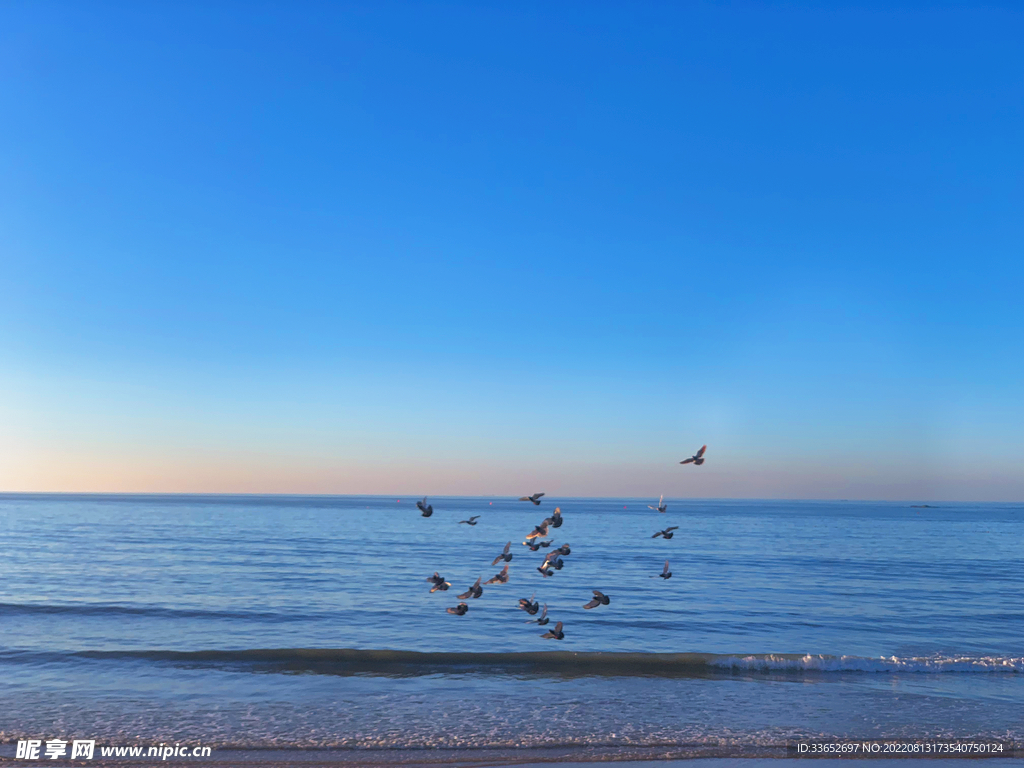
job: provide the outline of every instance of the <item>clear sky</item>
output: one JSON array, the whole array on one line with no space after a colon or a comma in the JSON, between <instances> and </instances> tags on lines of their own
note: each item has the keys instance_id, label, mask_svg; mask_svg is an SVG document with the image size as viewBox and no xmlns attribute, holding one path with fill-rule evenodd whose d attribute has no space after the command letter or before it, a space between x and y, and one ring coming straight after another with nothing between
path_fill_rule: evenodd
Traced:
<instances>
[{"instance_id":1,"label":"clear sky","mask_svg":"<svg viewBox=\"0 0 1024 768\"><path fill-rule=\"evenodd\" d=\"M372 2L8 2L0 5L0 490L167 491L644 496L1024 500L1024 12L1017 3ZM708 443L708 462L699 469L676 462Z\"/></svg>"}]
</instances>

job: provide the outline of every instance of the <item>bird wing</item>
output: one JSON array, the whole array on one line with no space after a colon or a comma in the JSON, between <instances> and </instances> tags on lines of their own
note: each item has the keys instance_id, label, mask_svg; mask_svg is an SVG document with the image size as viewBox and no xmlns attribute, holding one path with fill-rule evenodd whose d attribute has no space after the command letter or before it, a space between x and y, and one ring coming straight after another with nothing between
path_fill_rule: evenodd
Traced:
<instances>
[{"instance_id":1,"label":"bird wing","mask_svg":"<svg viewBox=\"0 0 1024 768\"><path fill-rule=\"evenodd\" d=\"M538 499L544 496L546 494L544 493L535 493L533 497L533 498Z\"/></svg>"},{"instance_id":2,"label":"bird wing","mask_svg":"<svg viewBox=\"0 0 1024 768\"><path fill-rule=\"evenodd\" d=\"M511 541L508 541L503 550L503 554L506 555L509 553L511 545Z\"/></svg>"},{"instance_id":3,"label":"bird wing","mask_svg":"<svg viewBox=\"0 0 1024 768\"><path fill-rule=\"evenodd\" d=\"M540 618L542 619L546 617L547 615L547 604L544 604L541 616Z\"/></svg>"},{"instance_id":4,"label":"bird wing","mask_svg":"<svg viewBox=\"0 0 1024 768\"><path fill-rule=\"evenodd\" d=\"M555 626L554 631L557 633L562 631L563 623L561 622L557 622Z\"/></svg>"},{"instance_id":5,"label":"bird wing","mask_svg":"<svg viewBox=\"0 0 1024 768\"><path fill-rule=\"evenodd\" d=\"M702 446L700 450L696 453L695 458L702 458L707 448L706 444Z\"/></svg>"},{"instance_id":6,"label":"bird wing","mask_svg":"<svg viewBox=\"0 0 1024 768\"><path fill-rule=\"evenodd\" d=\"M664 496L662 494L659 499L659 507L663 505Z\"/></svg>"},{"instance_id":7,"label":"bird wing","mask_svg":"<svg viewBox=\"0 0 1024 768\"><path fill-rule=\"evenodd\" d=\"M693 462L694 461L693 457L685 459L679 462L681 464L688 464Z\"/></svg>"},{"instance_id":8,"label":"bird wing","mask_svg":"<svg viewBox=\"0 0 1024 768\"><path fill-rule=\"evenodd\" d=\"M473 590L479 587L481 583L482 577L478 577L473 586Z\"/></svg>"},{"instance_id":9,"label":"bird wing","mask_svg":"<svg viewBox=\"0 0 1024 768\"><path fill-rule=\"evenodd\" d=\"M497 563L503 559L503 555L498 555L492 562L492 566L497 564Z\"/></svg>"},{"instance_id":10,"label":"bird wing","mask_svg":"<svg viewBox=\"0 0 1024 768\"><path fill-rule=\"evenodd\" d=\"M656 510L659 508L649 505L647 505L649 509Z\"/></svg>"},{"instance_id":11,"label":"bird wing","mask_svg":"<svg viewBox=\"0 0 1024 768\"><path fill-rule=\"evenodd\" d=\"M663 535L663 531L659 531L652 535L652 538L655 538Z\"/></svg>"},{"instance_id":12,"label":"bird wing","mask_svg":"<svg viewBox=\"0 0 1024 768\"><path fill-rule=\"evenodd\" d=\"M603 593L597 590L593 590L593 595L594 593L595 597L601 598L605 597Z\"/></svg>"},{"instance_id":13,"label":"bird wing","mask_svg":"<svg viewBox=\"0 0 1024 768\"><path fill-rule=\"evenodd\" d=\"M476 516L472 516L468 519L471 521L473 521L479 518L480 516L478 515Z\"/></svg>"},{"instance_id":14,"label":"bird wing","mask_svg":"<svg viewBox=\"0 0 1024 768\"><path fill-rule=\"evenodd\" d=\"M666 560L664 566L663 573L668 573L669 571L669 562L670 561Z\"/></svg>"},{"instance_id":15,"label":"bird wing","mask_svg":"<svg viewBox=\"0 0 1024 768\"><path fill-rule=\"evenodd\" d=\"M667 531L672 531L678 529L678 526L672 526L665 529Z\"/></svg>"},{"instance_id":16,"label":"bird wing","mask_svg":"<svg viewBox=\"0 0 1024 768\"><path fill-rule=\"evenodd\" d=\"M583 609L591 609L596 607L601 604L601 601L595 598L583 605Z\"/></svg>"},{"instance_id":17,"label":"bird wing","mask_svg":"<svg viewBox=\"0 0 1024 768\"><path fill-rule=\"evenodd\" d=\"M508 573L509 567L506 563L501 572L501 576L507 577Z\"/></svg>"},{"instance_id":18,"label":"bird wing","mask_svg":"<svg viewBox=\"0 0 1024 768\"><path fill-rule=\"evenodd\" d=\"M531 497L520 497L519 500L522 501L530 501L532 500Z\"/></svg>"}]
</instances>

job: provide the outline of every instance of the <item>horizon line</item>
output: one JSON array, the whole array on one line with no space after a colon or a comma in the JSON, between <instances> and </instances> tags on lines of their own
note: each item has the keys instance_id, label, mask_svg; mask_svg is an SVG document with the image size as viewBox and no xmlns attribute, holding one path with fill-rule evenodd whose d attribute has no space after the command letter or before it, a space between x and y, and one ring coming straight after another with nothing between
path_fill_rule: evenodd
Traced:
<instances>
[{"instance_id":1,"label":"horizon line","mask_svg":"<svg viewBox=\"0 0 1024 768\"><path fill-rule=\"evenodd\" d=\"M0 490L0 496L122 496L239 497L326 498L375 497L384 499L402 497L411 499L420 498L418 494L344 493L272 492L267 493L219 491L212 492L176 491L26 491ZM1020 504L1024 509L1024 500L980 500L962 499L950 500L911 498L886 499L849 497L844 498L797 497L664 497L669 500L692 501L768 501L791 502L844 502L889 503L919 502L942 504ZM512 496L479 494L473 495L427 493L425 497L461 499L500 499L519 501L518 497ZM600 500L604 499L627 500L646 500L653 496L586 496L568 495L556 498Z\"/></svg>"}]
</instances>

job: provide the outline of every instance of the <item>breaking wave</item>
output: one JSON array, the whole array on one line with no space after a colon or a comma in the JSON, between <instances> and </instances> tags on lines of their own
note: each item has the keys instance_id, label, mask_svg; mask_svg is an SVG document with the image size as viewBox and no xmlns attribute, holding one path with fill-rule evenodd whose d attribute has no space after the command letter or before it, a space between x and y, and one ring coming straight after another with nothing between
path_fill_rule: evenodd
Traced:
<instances>
[{"instance_id":1,"label":"breaking wave","mask_svg":"<svg viewBox=\"0 0 1024 768\"><path fill-rule=\"evenodd\" d=\"M894 673L899 672L948 673L993 672L1024 673L1024 657L978 656L872 657L816 655L804 655L800 656L765 654L744 656L723 656L710 663L715 666L737 670L840 672Z\"/></svg>"},{"instance_id":2,"label":"breaking wave","mask_svg":"<svg viewBox=\"0 0 1024 768\"><path fill-rule=\"evenodd\" d=\"M789 654L630 653L552 651L546 652L421 652L396 650L290 648L266 649L181 651L161 650L117 651L86 651L68 654L76 658L135 660L169 663L177 665L246 668L256 672L301 672L338 675L367 674L413 676L439 674L503 673L554 676L618 676L697 677L727 674L789 673L1024 673L1024 657L938 655L913 657L872 657Z\"/></svg>"}]
</instances>

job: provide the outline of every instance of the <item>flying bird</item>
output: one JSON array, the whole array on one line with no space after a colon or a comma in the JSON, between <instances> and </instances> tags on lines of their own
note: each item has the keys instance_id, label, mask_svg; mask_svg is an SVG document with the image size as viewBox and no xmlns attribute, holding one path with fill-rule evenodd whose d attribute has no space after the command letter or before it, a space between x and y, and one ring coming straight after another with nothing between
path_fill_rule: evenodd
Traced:
<instances>
[{"instance_id":1,"label":"flying bird","mask_svg":"<svg viewBox=\"0 0 1024 768\"><path fill-rule=\"evenodd\" d=\"M449 582L446 582L436 571L432 577L428 577L425 581L432 582L434 586L430 590L431 594L437 591L446 591L451 586Z\"/></svg>"},{"instance_id":2,"label":"flying bird","mask_svg":"<svg viewBox=\"0 0 1024 768\"><path fill-rule=\"evenodd\" d=\"M610 602L610 598L597 590L593 590L594 598L587 603L583 605L583 609L593 609L600 605L608 605Z\"/></svg>"},{"instance_id":3,"label":"flying bird","mask_svg":"<svg viewBox=\"0 0 1024 768\"><path fill-rule=\"evenodd\" d=\"M534 493L533 495L524 497L520 497L519 501L527 501L531 502L535 505L540 505L540 498L544 496L544 493Z\"/></svg>"},{"instance_id":4,"label":"flying bird","mask_svg":"<svg viewBox=\"0 0 1024 768\"><path fill-rule=\"evenodd\" d=\"M558 549L547 552L541 568L556 567L554 563L560 561L560 553Z\"/></svg>"},{"instance_id":5,"label":"flying bird","mask_svg":"<svg viewBox=\"0 0 1024 768\"><path fill-rule=\"evenodd\" d=\"M563 522L560 509L559 507L556 507L550 518L546 518L545 522L549 524L552 528L560 528Z\"/></svg>"},{"instance_id":6,"label":"flying bird","mask_svg":"<svg viewBox=\"0 0 1024 768\"><path fill-rule=\"evenodd\" d=\"M547 563L536 569L546 578L554 575L554 571L547 568Z\"/></svg>"},{"instance_id":7,"label":"flying bird","mask_svg":"<svg viewBox=\"0 0 1024 768\"><path fill-rule=\"evenodd\" d=\"M534 530L527 534L526 539L528 540L541 537L546 537L549 532L549 524L546 518L539 526L535 526Z\"/></svg>"},{"instance_id":8,"label":"flying bird","mask_svg":"<svg viewBox=\"0 0 1024 768\"><path fill-rule=\"evenodd\" d=\"M669 569L669 562L670 561L666 560L664 565L663 572L657 576L666 580L672 577L672 573Z\"/></svg>"},{"instance_id":9,"label":"flying bird","mask_svg":"<svg viewBox=\"0 0 1024 768\"><path fill-rule=\"evenodd\" d=\"M467 520L459 521L459 524L467 524L471 526L477 525L476 520L481 516L477 515L476 516L472 516Z\"/></svg>"},{"instance_id":10,"label":"flying bird","mask_svg":"<svg viewBox=\"0 0 1024 768\"><path fill-rule=\"evenodd\" d=\"M522 597L519 601L519 608L534 616L540 609L540 604L534 601L535 593L528 599Z\"/></svg>"},{"instance_id":11,"label":"flying bird","mask_svg":"<svg viewBox=\"0 0 1024 768\"><path fill-rule=\"evenodd\" d=\"M488 585L493 584L503 584L508 583L509 577L507 563L502 570L487 582L484 583Z\"/></svg>"},{"instance_id":12,"label":"flying bird","mask_svg":"<svg viewBox=\"0 0 1024 768\"><path fill-rule=\"evenodd\" d=\"M564 638L564 634L562 630L563 624L562 622L557 622L554 628L541 635L542 638L547 639L554 639L561 640Z\"/></svg>"},{"instance_id":13,"label":"flying bird","mask_svg":"<svg viewBox=\"0 0 1024 768\"><path fill-rule=\"evenodd\" d=\"M478 577L475 583L465 592L456 597L461 600L472 598L479 598L482 594L482 588L480 585L482 577Z\"/></svg>"},{"instance_id":14,"label":"flying bird","mask_svg":"<svg viewBox=\"0 0 1024 768\"><path fill-rule=\"evenodd\" d=\"M687 464L692 463L698 466L704 463L704 454L707 448L706 443L696 454L680 462L680 464Z\"/></svg>"},{"instance_id":15,"label":"flying bird","mask_svg":"<svg viewBox=\"0 0 1024 768\"><path fill-rule=\"evenodd\" d=\"M567 556L571 554L571 550L568 544L564 544L557 548L553 550L552 549L552 553L556 553L562 556Z\"/></svg>"},{"instance_id":16,"label":"flying bird","mask_svg":"<svg viewBox=\"0 0 1024 768\"><path fill-rule=\"evenodd\" d=\"M648 508L655 510L661 513L665 513L667 510L667 505L665 505L663 501L664 497L662 494L659 500L657 508L648 504Z\"/></svg>"},{"instance_id":17,"label":"flying bird","mask_svg":"<svg viewBox=\"0 0 1024 768\"><path fill-rule=\"evenodd\" d=\"M523 541L523 545L527 546L530 550L534 552L538 551L541 547L541 543L536 540L529 541Z\"/></svg>"},{"instance_id":18,"label":"flying bird","mask_svg":"<svg viewBox=\"0 0 1024 768\"><path fill-rule=\"evenodd\" d=\"M548 624L549 620L547 617L547 606L548 605L544 604L540 617L536 619L527 620L526 624L527 623L536 623L539 625L544 625Z\"/></svg>"},{"instance_id":19,"label":"flying bird","mask_svg":"<svg viewBox=\"0 0 1024 768\"><path fill-rule=\"evenodd\" d=\"M657 532L651 537L654 538L662 536L666 539L672 539L675 534L671 532L679 528L677 526L672 526Z\"/></svg>"},{"instance_id":20,"label":"flying bird","mask_svg":"<svg viewBox=\"0 0 1024 768\"><path fill-rule=\"evenodd\" d=\"M469 606L465 602L461 602L455 607L450 607L446 609L447 613L461 616L467 613Z\"/></svg>"},{"instance_id":21,"label":"flying bird","mask_svg":"<svg viewBox=\"0 0 1024 768\"><path fill-rule=\"evenodd\" d=\"M427 504L427 497L425 497L420 501L416 501L416 506L421 512L423 517L429 517L433 514L433 510L432 505Z\"/></svg>"},{"instance_id":22,"label":"flying bird","mask_svg":"<svg viewBox=\"0 0 1024 768\"><path fill-rule=\"evenodd\" d=\"M493 560L492 565L496 565L503 560L506 562L510 562L514 556L510 553L511 541L509 541L505 546L502 553L500 554Z\"/></svg>"}]
</instances>

